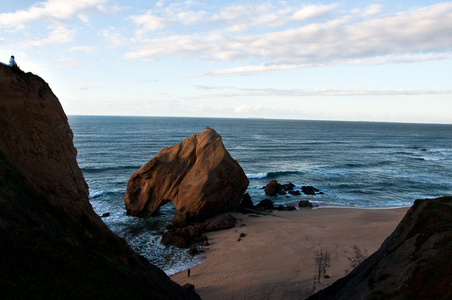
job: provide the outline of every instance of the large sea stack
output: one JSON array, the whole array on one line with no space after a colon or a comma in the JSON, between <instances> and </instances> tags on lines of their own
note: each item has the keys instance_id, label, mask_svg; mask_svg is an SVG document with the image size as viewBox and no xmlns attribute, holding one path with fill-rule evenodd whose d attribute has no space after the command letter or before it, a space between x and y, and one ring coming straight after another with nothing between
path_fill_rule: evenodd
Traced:
<instances>
[{"instance_id":1,"label":"large sea stack","mask_svg":"<svg viewBox=\"0 0 452 300\"><path fill-rule=\"evenodd\" d=\"M76 150L73 144L73 134L65 114L57 98L43 79L30 73L25 73L17 68L0 64L0 265L0 294L2 299L155 299L200 299L195 293L182 288L167 277L165 273L134 252L124 240L112 233L96 214L88 200L88 188L76 160Z\"/></svg>"},{"instance_id":2,"label":"large sea stack","mask_svg":"<svg viewBox=\"0 0 452 300\"><path fill-rule=\"evenodd\" d=\"M173 218L173 224L178 227L183 227L194 222L201 222L208 218L236 209L249 183L244 171L228 152L222 142L221 136L210 128L206 128L203 132L189 137L180 143L163 149L130 177L125 195L125 204L129 215L147 217L156 213L159 207L171 201L176 209L178 214Z\"/></svg>"},{"instance_id":3,"label":"large sea stack","mask_svg":"<svg viewBox=\"0 0 452 300\"><path fill-rule=\"evenodd\" d=\"M452 196L434 199L416 200L415 202L393 233L385 240L380 249L364 261L348 275L308 298L308 300L330 300L385 299L405 299L413 300L436 299L452 299Z\"/></svg>"}]
</instances>

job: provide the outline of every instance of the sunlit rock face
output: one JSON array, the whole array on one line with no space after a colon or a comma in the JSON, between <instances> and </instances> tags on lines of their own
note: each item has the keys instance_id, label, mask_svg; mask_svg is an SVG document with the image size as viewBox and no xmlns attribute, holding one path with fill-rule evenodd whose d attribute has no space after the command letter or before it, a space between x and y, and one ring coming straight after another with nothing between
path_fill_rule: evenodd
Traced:
<instances>
[{"instance_id":1,"label":"sunlit rock face","mask_svg":"<svg viewBox=\"0 0 452 300\"><path fill-rule=\"evenodd\" d=\"M206 128L203 132L189 137L182 142L162 150L130 177L125 195L125 204L129 215L147 217L156 213L160 206L172 201L177 211L177 215L173 219L174 225L181 227L194 222L203 221L207 218L236 209L249 183L244 171L237 162L233 159L224 146L220 135L210 128Z\"/></svg>"}]
</instances>

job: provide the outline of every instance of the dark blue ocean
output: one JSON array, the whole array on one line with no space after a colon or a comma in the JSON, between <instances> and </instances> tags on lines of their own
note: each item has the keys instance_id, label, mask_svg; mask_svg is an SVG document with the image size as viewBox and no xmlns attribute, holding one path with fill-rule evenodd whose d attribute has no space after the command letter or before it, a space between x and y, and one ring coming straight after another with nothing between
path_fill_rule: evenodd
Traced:
<instances>
[{"instance_id":1,"label":"dark blue ocean","mask_svg":"<svg viewBox=\"0 0 452 300\"><path fill-rule=\"evenodd\" d=\"M304 200L324 205L334 205L372 207L410 206L415 199L452 195L452 125L382 123L282 120L140 117L69 116L69 122L74 134L74 143L78 151L77 160L90 189L90 201L97 214L111 213L102 220L116 233L127 240L133 248L171 275L201 262L204 256L192 257L184 251L171 246L161 245L157 232L170 222L176 211L170 204L162 208L159 216L146 219L126 216L123 197L130 175L149 160L163 148L180 142L190 135L201 132L207 127L213 128L221 135L225 146L232 156L242 167L250 180L248 191L255 203L267 197L261 188L274 178L282 184L291 182L299 189L304 185L314 186L325 194L310 196L279 196L272 199L277 204L289 204Z\"/></svg>"}]
</instances>

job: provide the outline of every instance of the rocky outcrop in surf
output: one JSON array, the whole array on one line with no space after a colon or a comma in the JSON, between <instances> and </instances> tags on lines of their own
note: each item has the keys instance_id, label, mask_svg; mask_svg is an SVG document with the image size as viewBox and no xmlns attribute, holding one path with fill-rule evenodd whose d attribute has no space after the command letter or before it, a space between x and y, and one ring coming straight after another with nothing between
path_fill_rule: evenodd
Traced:
<instances>
[{"instance_id":1,"label":"rocky outcrop in surf","mask_svg":"<svg viewBox=\"0 0 452 300\"><path fill-rule=\"evenodd\" d=\"M163 149L147 163L130 176L125 195L125 203L128 215L144 217L153 216L161 206L171 201L176 209L178 214L173 218L173 224L178 227L183 227L192 223L201 222L222 213L235 210L240 202L249 182L243 170L237 162L233 159L224 146L220 135L210 128L206 128L203 132L189 137L180 143Z\"/></svg>"},{"instance_id":2,"label":"rocky outcrop in surf","mask_svg":"<svg viewBox=\"0 0 452 300\"><path fill-rule=\"evenodd\" d=\"M452 293L450 277L452 270L452 196L434 199L416 200L396 229L384 242L378 251L365 260L348 275L308 298L310 300L345 299L349 300L360 299L452 299Z\"/></svg>"},{"instance_id":3,"label":"rocky outcrop in surf","mask_svg":"<svg viewBox=\"0 0 452 300\"><path fill-rule=\"evenodd\" d=\"M265 192L265 195L270 196L285 195L288 193L297 196L302 194L309 195L323 194L325 193L321 192L316 188L312 186L302 186L301 188L301 192L298 190L294 190L295 186L293 183L283 184L278 183L276 180L272 180L265 186L263 188Z\"/></svg>"},{"instance_id":4,"label":"rocky outcrop in surf","mask_svg":"<svg viewBox=\"0 0 452 300\"><path fill-rule=\"evenodd\" d=\"M3 299L42 299L57 298L124 299L132 297L139 299L200 299L196 294L181 287L169 279L165 273L134 252L124 240L112 233L96 214L88 200L88 188L76 160L76 150L72 142L73 134L60 103L46 82L38 76L0 64L0 241L1 265L0 280L0 293Z\"/></svg>"}]
</instances>

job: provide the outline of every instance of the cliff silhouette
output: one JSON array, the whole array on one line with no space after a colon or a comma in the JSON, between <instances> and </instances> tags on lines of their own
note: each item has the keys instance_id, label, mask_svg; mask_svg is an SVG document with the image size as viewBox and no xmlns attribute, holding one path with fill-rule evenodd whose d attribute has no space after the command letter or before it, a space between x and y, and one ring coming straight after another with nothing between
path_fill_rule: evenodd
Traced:
<instances>
[{"instance_id":1,"label":"cliff silhouette","mask_svg":"<svg viewBox=\"0 0 452 300\"><path fill-rule=\"evenodd\" d=\"M171 281L165 273L132 250L126 242L111 231L94 211L88 200L88 187L78 166L76 159L77 152L73 144L73 134L61 104L45 81L32 73L26 73L17 68L0 64L0 263L0 294L2 299L78 298L109 299L200 299L196 294Z\"/></svg>"},{"instance_id":2,"label":"cliff silhouette","mask_svg":"<svg viewBox=\"0 0 452 300\"><path fill-rule=\"evenodd\" d=\"M442 198L417 200L391 235L384 241L379 250L365 260L349 274L328 287L309 297L308 300L325 299L335 300L374 299L422 300L427 299L452 299L452 282L450 278L452 271L452 197L440 197Z\"/></svg>"}]
</instances>

